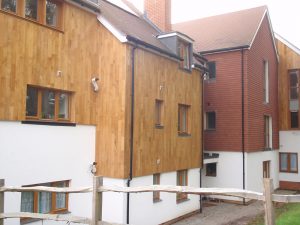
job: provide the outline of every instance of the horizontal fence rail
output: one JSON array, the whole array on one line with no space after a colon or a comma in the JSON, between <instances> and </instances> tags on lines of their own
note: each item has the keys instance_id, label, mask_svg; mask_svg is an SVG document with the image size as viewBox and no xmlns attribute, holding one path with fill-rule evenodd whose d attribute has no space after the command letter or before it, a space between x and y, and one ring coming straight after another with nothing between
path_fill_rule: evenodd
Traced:
<instances>
[{"instance_id":1,"label":"horizontal fence rail","mask_svg":"<svg viewBox=\"0 0 300 225\"><path fill-rule=\"evenodd\" d=\"M273 202L280 202L284 203L295 202L300 202L300 195L285 195L273 194L272 179L264 179L264 192L262 193L244 190L228 188L199 188L184 186L160 185L156 185L133 187L107 186L103 186L103 177L94 177L93 187L84 187L80 188L68 187L47 187L43 186L23 187L4 187L4 180L0 180L0 225L3 225L3 220L11 218L32 218L46 220L61 221L65 221L69 223L79 223L95 225L118 225L116 224L109 223L102 221L102 193L105 192L132 193L154 192L181 193L201 195L218 195L243 198L264 201L265 209L265 225L275 225ZM93 193L92 211L92 218L87 218L62 214L45 214L21 212L11 213L4 213L4 193L7 192L33 192L31 191L62 193Z\"/></svg>"}]
</instances>

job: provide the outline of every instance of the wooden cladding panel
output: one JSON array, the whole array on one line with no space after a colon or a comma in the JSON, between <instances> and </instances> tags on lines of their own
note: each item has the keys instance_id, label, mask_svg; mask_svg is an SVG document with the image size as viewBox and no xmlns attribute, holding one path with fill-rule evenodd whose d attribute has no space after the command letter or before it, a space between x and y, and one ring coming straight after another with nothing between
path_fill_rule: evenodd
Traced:
<instances>
[{"instance_id":1,"label":"wooden cladding panel","mask_svg":"<svg viewBox=\"0 0 300 225\"><path fill-rule=\"evenodd\" d=\"M279 67L278 71L279 85L279 92L278 96L279 100L279 129L282 130L289 130L290 128L290 121L289 98L289 80L288 71L292 69L300 69L300 56L295 52L283 43L277 39L276 40L279 56Z\"/></svg>"},{"instance_id":2,"label":"wooden cladding panel","mask_svg":"<svg viewBox=\"0 0 300 225\"><path fill-rule=\"evenodd\" d=\"M159 173L183 169L200 167L201 155L200 149L201 145L201 77L200 72L195 70L191 73L178 69L178 63L145 51L138 49L135 53L135 80L134 141L133 176L141 176L155 173ZM190 128L191 135L182 137L178 135L178 104L183 104L190 105L190 117L192 126ZM164 124L163 128L159 129L155 127L155 99L160 99L164 101ZM127 130L129 130L130 120L126 121ZM129 148L129 141L125 147Z\"/></svg>"},{"instance_id":3,"label":"wooden cladding panel","mask_svg":"<svg viewBox=\"0 0 300 225\"><path fill-rule=\"evenodd\" d=\"M74 6L66 3L64 7L64 32L60 32L15 16L0 12L0 30L3 31L0 37L0 120L20 121L25 120L26 90L28 84L49 88L72 91L71 121L79 124L96 125L96 158L99 174L115 177L127 177L127 168L125 176L124 159L125 97L125 85L127 69L126 64L126 45L121 43L106 29L97 21L97 16ZM99 92L95 93L91 85L91 80L94 76L99 77L98 83L100 88ZM58 70L62 71L62 76L56 76Z\"/></svg>"}]
</instances>

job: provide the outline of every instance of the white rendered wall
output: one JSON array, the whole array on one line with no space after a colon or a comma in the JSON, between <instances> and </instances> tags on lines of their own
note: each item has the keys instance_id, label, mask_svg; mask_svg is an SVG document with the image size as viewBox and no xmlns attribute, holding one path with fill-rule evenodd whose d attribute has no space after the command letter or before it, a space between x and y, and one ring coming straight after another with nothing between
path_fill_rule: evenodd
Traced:
<instances>
[{"instance_id":1,"label":"white rendered wall","mask_svg":"<svg viewBox=\"0 0 300 225\"><path fill-rule=\"evenodd\" d=\"M153 203L153 196L152 191L148 193L130 194L130 224L137 225L150 225L159 224L173 219L199 209L199 195L188 195L189 200L181 203L176 204L176 194L171 193L167 193L161 192L160 197L162 201ZM168 173L162 173L160 176L160 185L177 185L177 172L170 172ZM200 178L199 169L200 168L188 170L188 186L195 187L199 187ZM153 175L135 178L131 181L131 186L136 186L153 185Z\"/></svg>"},{"instance_id":2,"label":"white rendered wall","mask_svg":"<svg viewBox=\"0 0 300 225\"><path fill-rule=\"evenodd\" d=\"M95 154L95 126L78 126L74 127L60 126L31 125L23 124L19 122L10 122L0 121L0 178L4 178L7 186L18 186L64 180L71 180L70 186L77 187L81 187L92 186L92 175L90 172L90 166L94 160ZM91 194L69 194L69 211L74 215L87 217L91 217L91 207L92 201ZM16 212L20 211L21 193L5 193L5 212ZM19 224L19 219L6 219L4 225L15 225ZM66 224L64 223L58 223L51 221L44 221L43 225L52 224ZM42 224L40 221L32 224Z\"/></svg>"},{"instance_id":3,"label":"white rendered wall","mask_svg":"<svg viewBox=\"0 0 300 225\"><path fill-rule=\"evenodd\" d=\"M299 171L300 155L300 131L281 131L279 132L280 144L280 148L279 152L283 152L298 153L298 169ZM279 173L279 180L282 181L300 182L300 174L298 173Z\"/></svg>"},{"instance_id":4,"label":"white rendered wall","mask_svg":"<svg viewBox=\"0 0 300 225\"><path fill-rule=\"evenodd\" d=\"M279 168L278 169L279 164L278 157L278 150L273 150L271 151L262 151L250 153L246 153L245 155L246 161L246 189L249 190L253 191L262 192L263 190L263 161L270 161L270 176L273 180L274 189L278 188L279 186L279 178L278 174Z\"/></svg>"}]
</instances>

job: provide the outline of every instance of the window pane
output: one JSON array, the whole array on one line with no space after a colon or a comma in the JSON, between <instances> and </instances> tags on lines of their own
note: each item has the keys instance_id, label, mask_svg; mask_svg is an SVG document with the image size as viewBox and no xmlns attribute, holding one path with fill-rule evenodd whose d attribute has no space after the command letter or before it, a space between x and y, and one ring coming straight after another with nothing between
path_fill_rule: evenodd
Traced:
<instances>
[{"instance_id":1,"label":"window pane","mask_svg":"<svg viewBox=\"0 0 300 225\"><path fill-rule=\"evenodd\" d=\"M185 105L179 105L178 108L178 132L181 133L188 133L188 114L189 106Z\"/></svg>"},{"instance_id":2,"label":"window pane","mask_svg":"<svg viewBox=\"0 0 300 225\"><path fill-rule=\"evenodd\" d=\"M288 155L285 153L280 153L280 170L283 171L287 171L288 167Z\"/></svg>"},{"instance_id":3,"label":"window pane","mask_svg":"<svg viewBox=\"0 0 300 225\"><path fill-rule=\"evenodd\" d=\"M15 12L16 12L16 0L2 0L1 5L1 9L6 11Z\"/></svg>"},{"instance_id":4,"label":"window pane","mask_svg":"<svg viewBox=\"0 0 300 225\"><path fill-rule=\"evenodd\" d=\"M33 212L34 208L34 193L32 192L22 192L21 195L21 212Z\"/></svg>"},{"instance_id":5,"label":"window pane","mask_svg":"<svg viewBox=\"0 0 300 225\"><path fill-rule=\"evenodd\" d=\"M38 210L39 213L47 213L51 211L51 207L52 203L51 193L47 192L39 192Z\"/></svg>"},{"instance_id":6,"label":"window pane","mask_svg":"<svg viewBox=\"0 0 300 225\"><path fill-rule=\"evenodd\" d=\"M208 163L206 166L206 176L216 176L216 163Z\"/></svg>"},{"instance_id":7,"label":"window pane","mask_svg":"<svg viewBox=\"0 0 300 225\"><path fill-rule=\"evenodd\" d=\"M56 209L61 209L66 208L66 194L64 193L56 193ZM66 182L60 182L55 186L60 187L66 187L68 186Z\"/></svg>"},{"instance_id":8,"label":"window pane","mask_svg":"<svg viewBox=\"0 0 300 225\"><path fill-rule=\"evenodd\" d=\"M291 128L298 128L298 112L291 112Z\"/></svg>"},{"instance_id":9,"label":"window pane","mask_svg":"<svg viewBox=\"0 0 300 225\"><path fill-rule=\"evenodd\" d=\"M59 96L59 113L58 118L63 119L68 119L69 117L68 113L69 111L69 95L65 93L60 93Z\"/></svg>"},{"instance_id":10,"label":"window pane","mask_svg":"<svg viewBox=\"0 0 300 225\"><path fill-rule=\"evenodd\" d=\"M297 165L297 154L295 153L291 153L290 156L290 171L296 172L298 170Z\"/></svg>"},{"instance_id":11,"label":"window pane","mask_svg":"<svg viewBox=\"0 0 300 225\"><path fill-rule=\"evenodd\" d=\"M38 0L26 0L25 5L25 17L28 18L32 19L37 20L37 10Z\"/></svg>"},{"instance_id":12,"label":"window pane","mask_svg":"<svg viewBox=\"0 0 300 225\"><path fill-rule=\"evenodd\" d=\"M216 127L216 116L215 112L207 112L207 122L206 120L207 124L207 129L215 129Z\"/></svg>"},{"instance_id":13,"label":"window pane","mask_svg":"<svg viewBox=\"0 0 300 225\"><path fill-rule=\"evenodd\" d=\"M298 85L298 77L296 72L291 72L290 75L290 87L297 87Z\"/></svg>"},{"instance_id":14,"label":"window pane","mask_svg":"<svg viewBox=\"0 0 300 225\"><path fill-rule=\"evenodd\" d=\"M26 106L26 116L37 116L37 112L38 96L38 90L36 88L28 87L27 89Z\"/></svg>"},{"instance_id":15,"label":"window pane","mask_svg":"<svg viewBox=\"0 0 300 225\"><path fill-rule=\"evenodd\" d=\"M298 99L298 88L297 87L293 88L291 86L290 91L290 99Z\"/></svg>"},{"instance_id":16,"label":"window pane","mask_svg":"<svg viewBox=\"0 0 300 225\"><path fill-rule=\"evenodd\" d=\"M57 26L58 9L58 8L57 4L51 1L46 1L46 24L50 26Z\"/></svg>"},{"instance_id":17,"label":"window pane","mask_svg":"<svg viewBox=\"0 0 300 225\"><path fill-rule=\"evenodd\" d=\"M216 63L214 62L208 62L209 75L209 79L213 79L216 78Z\"/></svg>"},{"instance_id":18,"label":"window pane","mask_svg":"<svg viewBox=\"0 0 300 225\"><path fill-rule=\"evenodd\" d=\"M55 111L55 93L53 91L45 90L42 93L42 118L45 119L54 119Z\"/></svg>"}]
</instances>

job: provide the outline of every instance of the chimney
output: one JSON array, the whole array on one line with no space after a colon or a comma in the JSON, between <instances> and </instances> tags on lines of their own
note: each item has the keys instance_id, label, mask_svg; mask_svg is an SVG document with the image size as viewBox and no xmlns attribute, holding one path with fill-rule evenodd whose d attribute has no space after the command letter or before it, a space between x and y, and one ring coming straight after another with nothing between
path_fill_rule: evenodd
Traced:
<instances>
[{"instance_id":1,"label":"chimney","mask_svg":"<svg viewBox=\"0 0 300 225\"><path fill-rule=\"evenodd\" d=\"M170 32L171 30L171 0L144 0L144 12L148 19L149 19L161 30L165 32Z\"/></svg>"}]
</instances>

